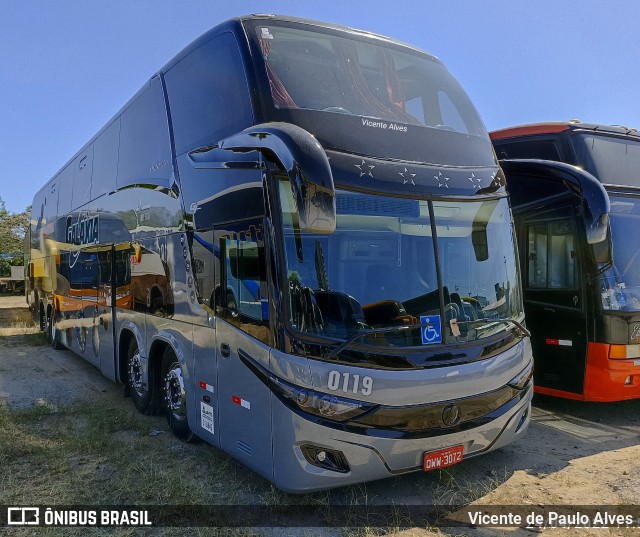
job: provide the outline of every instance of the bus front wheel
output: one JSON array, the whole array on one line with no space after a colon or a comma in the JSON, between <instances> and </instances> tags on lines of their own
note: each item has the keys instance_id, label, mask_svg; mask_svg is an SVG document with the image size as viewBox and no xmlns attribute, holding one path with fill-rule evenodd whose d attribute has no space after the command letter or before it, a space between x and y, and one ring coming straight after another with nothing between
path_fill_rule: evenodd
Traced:
<instances>
[{"instance_id":1,"label":"bus front wheel","mask_svg":"<svg viewBox=\"0 0 640 537\"><path fill-rule=\"evenodd\" d=\"M183 377L181 368L174 351L171 347L167 347L164 353L162 363L163 395L163 403L167 420L169 427L175 436L182 440L189 442L193 441L197 438L190 430L187 419L187 403Z\"/></svg>"},{"instance_id":2,"label":"bus front wheel","mask_svg":"<svg viewBox=\"0 0 640 537\"><path fill-rule=\"evenodd\" d=\"M132 338L128 349L127 368L127 380L130 393L134 404L140 413L147 415L153 415L157 414L160 406L159 401L160 390L156 378L156 370L151 363L148 364L147 371L147 379L144 378L144 370L136 339Z\"/></svg>"}]
</instances>

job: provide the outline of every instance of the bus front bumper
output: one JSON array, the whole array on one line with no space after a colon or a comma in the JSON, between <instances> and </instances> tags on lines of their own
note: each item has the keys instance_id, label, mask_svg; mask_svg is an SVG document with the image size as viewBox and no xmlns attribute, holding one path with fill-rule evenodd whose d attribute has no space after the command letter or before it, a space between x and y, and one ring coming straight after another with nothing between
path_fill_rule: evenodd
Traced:
<instances>
[{"instance_id":1,"label":"bus front bumper","mask_svg":"<svg viewBox=\"0 0 640 537\"><path fill-rule=\"evenodd\" d=\"M589 342L588 344L584 396L582 400L596 402L613 402L640 398L640 356L623 359L609 357L616 353L612 351L612 347L620 348L624 347L633 348L638 345L612 345L605 343L597 343Z\"/></svg>"},{"instance_id":2,"label":"bus front bumper","mask_svg":"<svg viewBox=\"0 0 640 537\"><path fill-rule=\"evenodd\" d=\"M292 412L279 401L274 401L273 441L274 453L273 481L280 489L290 492L309 492L379 479L423 470L424 457L426 453L456 446L463 446L463 460L497 449L514 441L523 435L530 421L533 386L531 381L520 397L504 406L509 408L493 420L468 430L420 438L392 438L362 434L331 428L318 424ZM314 450L318 453L324 451L329 457L343 462L343 467L339 471L329 470L309 461Z\"/></svg>"}]
</instances>

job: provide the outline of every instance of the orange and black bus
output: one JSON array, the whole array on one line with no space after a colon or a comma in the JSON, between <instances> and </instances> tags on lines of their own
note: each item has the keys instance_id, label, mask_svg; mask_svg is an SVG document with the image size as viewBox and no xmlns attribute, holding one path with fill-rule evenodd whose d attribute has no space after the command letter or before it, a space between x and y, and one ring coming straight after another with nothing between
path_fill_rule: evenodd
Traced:
<instances>
[{"instance_id":1,"label":"orange and black bus","mask_svg":"<svg viewBox=\"0 0 640 537\"><path fill-rule=\"evenodd\" d=\"M541 393L585 401L617 401L640 397L640 247L635 235L640 226L640 135L635 129L571 122L519 126L494 132L491 136L497 155L506 174L514 213L523 272L524 298L527 324L532 333L535 364L535 390Z\"/></svg>"}]
</instances>

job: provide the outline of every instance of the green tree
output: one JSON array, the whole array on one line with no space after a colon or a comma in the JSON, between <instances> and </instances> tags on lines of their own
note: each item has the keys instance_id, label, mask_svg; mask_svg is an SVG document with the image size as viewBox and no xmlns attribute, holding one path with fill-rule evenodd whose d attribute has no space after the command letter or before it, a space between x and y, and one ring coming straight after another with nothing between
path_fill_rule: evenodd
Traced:
<instances>
[{"instance_id":1,"label":"green tree","mask_svg":"<svg viewBox=\"0 0 640 537\"><path fill-rule=\"evenodd\" d=\"M24 238L28 228L30 220L31 206L27 207L22 213L10 213L6 208L5 203L0 197L0 253L11 253L22 254L24 247Z\"/></svg>"}]
</instances>

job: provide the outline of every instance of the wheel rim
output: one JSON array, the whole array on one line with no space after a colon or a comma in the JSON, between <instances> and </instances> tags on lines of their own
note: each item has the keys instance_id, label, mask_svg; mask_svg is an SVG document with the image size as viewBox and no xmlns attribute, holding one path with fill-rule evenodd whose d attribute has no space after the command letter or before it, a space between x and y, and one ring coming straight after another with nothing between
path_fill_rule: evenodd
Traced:
<instances>
[{"instance_id":1,"label":"wheel rim","mask_svg":"<svg viewBox=\"0 0 640 537\"><path fill-rule=\"evenodd\" d=\"M128 376L130 388L134 390L142 398L146 393L145 385L142 380L143 378L143 373L142 364L139 352L137 351L129 358L128 367Z\"/></svg>"},{"instance_id":2,"label":"wheel rim","mask_svg":"<svg viewBox=\"0 0 640 537\"><path fill-rule=\"evenodd\" d=\"M52 311L51 316L49 321L49 325L51 342L55 343L56 339L57 331L57 329L55 321L55 311Z\"/></svg>"},{"instance_id":3,"label":"wheel rim","mask_svg":"<svg viewBox=\"0 0 640 537\"><path fill-rule=\"evenodd\" d=\"M184 388L184 383L181 369L178 363L174 363L165 377L164 388L165 394L165 402L167 409L176 419L181 420L185 419L186 415L186 396Z\"/></svg>"}]
</instances>

